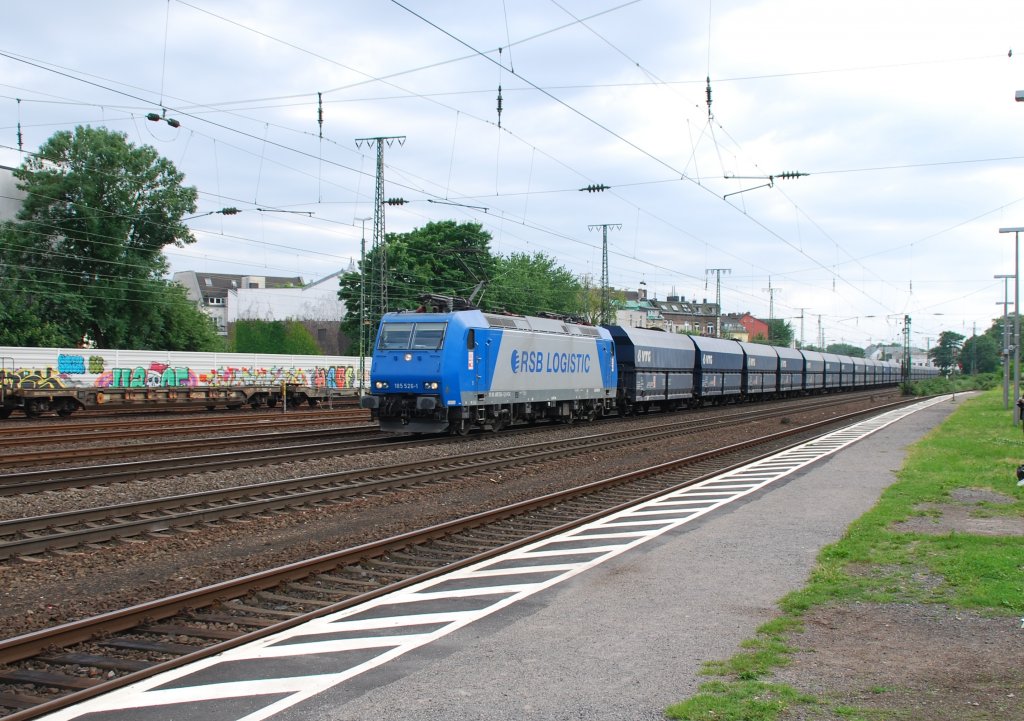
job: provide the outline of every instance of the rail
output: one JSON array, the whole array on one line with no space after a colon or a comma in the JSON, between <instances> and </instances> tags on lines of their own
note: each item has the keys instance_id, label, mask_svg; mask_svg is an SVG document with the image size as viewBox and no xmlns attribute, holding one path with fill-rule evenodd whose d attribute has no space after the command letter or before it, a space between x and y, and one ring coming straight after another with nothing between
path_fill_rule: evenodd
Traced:
<instances>
[{"instance_id":1,"label":"rail","mask_svg":"<svg viewBox=\"0 0 1024 721\"><path fill-rule=\"evenodd\" d=\"M424 580L475 563L606 515L806 441L828 428L909 403L905 401L880 408L843 415L558 492L300 562L6 640L0 640L0 683L16 685L21 678L33 678L33 695L11 700L26 703L4 718L8 721L25 721L171 669L194 662ZM113 656L115 649L159 649L172 659L148 662ZM82 682L81 667L103 668L103 672ZM691 469L682 480L676 475L685 468ZM715 468L700 467L715 458ZM39 695L49 687L50 696Z\"/></svg>"}]
</instances>

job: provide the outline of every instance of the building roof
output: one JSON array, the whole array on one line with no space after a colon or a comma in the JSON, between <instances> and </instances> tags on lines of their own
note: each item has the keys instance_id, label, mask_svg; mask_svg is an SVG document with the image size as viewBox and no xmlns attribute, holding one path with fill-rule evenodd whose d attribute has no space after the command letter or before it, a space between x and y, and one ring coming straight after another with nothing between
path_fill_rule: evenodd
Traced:
<instances>
[{"instance_id":1,"label":"building roof","mask_svg":"<svg viewBox=\"0 0 1024 721\"><path fill-rule=\"evenodd\" d=\"M195 287L203 298L218 297L226 297L230 291L242 288L274 288L303 287L302 277L288 277L222 274L185 271L180 273L174 273L175 280L181 280L181 276L191 276L195 282Z\"/></svg>"}]
</instances>

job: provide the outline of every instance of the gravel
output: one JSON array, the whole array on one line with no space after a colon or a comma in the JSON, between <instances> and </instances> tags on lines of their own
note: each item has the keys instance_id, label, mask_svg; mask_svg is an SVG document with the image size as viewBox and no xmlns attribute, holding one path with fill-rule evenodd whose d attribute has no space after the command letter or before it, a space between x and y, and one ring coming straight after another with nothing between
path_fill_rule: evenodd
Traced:
<instances>
[{"instance_id":1,"label":"gravel","mask_svg":"<svg viewBox=\"0 0 1024 721\"><path fill-rule=\"evenodd\" d=\"M788 416L680 436L671 443L650 443L630 449L584 454L572 460L504 470L396 492L236 522L204 526L200 532L165 534L0 563L0 638L10 636L138 603L407 531L641 467L670 460L753 435L880 404L892 396L881 392L855 396L841 409L794 412ZM458 454L466 444L456 443L362 453L272 466L256 467L4 498L2 518L24 517L288 478ZM495 450L523 443L521 434L503 433L473 436L467 441L477 450ZM590 434L609 428L604 423L573 426L552 425L544 437L570 437ZM666 416L656 415L611 422L661 426ZM714 418L715 409L671 416L680 420L703 412Z\"/></svg>"}]
</instances>

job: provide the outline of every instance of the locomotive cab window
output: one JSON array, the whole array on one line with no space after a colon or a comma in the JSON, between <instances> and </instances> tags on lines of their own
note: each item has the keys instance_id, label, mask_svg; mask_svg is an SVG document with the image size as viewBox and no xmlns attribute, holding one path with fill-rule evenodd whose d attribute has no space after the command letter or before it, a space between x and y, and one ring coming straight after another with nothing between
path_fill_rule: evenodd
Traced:
<instances>
[{"instance_id":1,"label":"locomotive cab window","mask_svg":"<svg viewBox=\"0 0 1024 721\"><path fill-rule=\"evenodd\" d=\"M380 336L379 345L379 350L404 350L409 348L412 335L413 327L413 323L387 323L382 327Z\"/></svg>"},{"instance_id":2,"label":"locomotive cab window","mask_svg":"<svg viewBox=\"0 0 1024 721\"><path fill-rule=\"evenodd\" d=\"M438 350L442 348L447 324L443 323L416 323L412 340L412 349L419 350Z\"/></svg>"},{"instance_id":3,"label":"locomotive cab window","mask_svg":"<svg viewBox=\"0 0 1024 721\"><path fill-rule=\"evenodd\" d=\"M378 348L382 350L437 350L442 347L447 323L387 323L382 327Z\"/></svg>"}]
</instances>

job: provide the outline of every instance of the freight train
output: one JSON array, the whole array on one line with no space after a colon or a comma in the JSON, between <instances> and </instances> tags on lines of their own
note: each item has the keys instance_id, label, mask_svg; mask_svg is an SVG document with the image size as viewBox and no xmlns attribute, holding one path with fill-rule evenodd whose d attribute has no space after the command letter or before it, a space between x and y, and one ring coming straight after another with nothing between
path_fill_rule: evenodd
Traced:
<instances>
[{"instance_id":1,"label":"freight train","mask_svg":"<svg viewBox=\"0 0 1024 721\"><path fill-rule=\"evenodd\" d=\"M358 375L369 365L356 357L115 350L105 349L0 347L0 419L7 419L16 410L31 418L52 412L64 417L80 409L157 408L171 406L239 407L314 405L344 397L354 398L363 384Z\"/></svg>"},{"instance_id":2,"label":"freight train","mask_svg":"<svg viewBox=\"0 0 1024 721\"><path fill-rule=\"evenodd\" d=\"M606 416L674 410L716 404L897 385L903 379L897 363L707 337L620 326L593 326L557 318L497 314L474 309L455 309L442 303L410 311L386 313L381 320L373 353L369 392L360 399L385 432L467 434L472 428L497 431L509 425L549 420L571 423ZM921 379L938 374L935 368L913 367L910 379Z\"/></svg>"}]
</instances>

